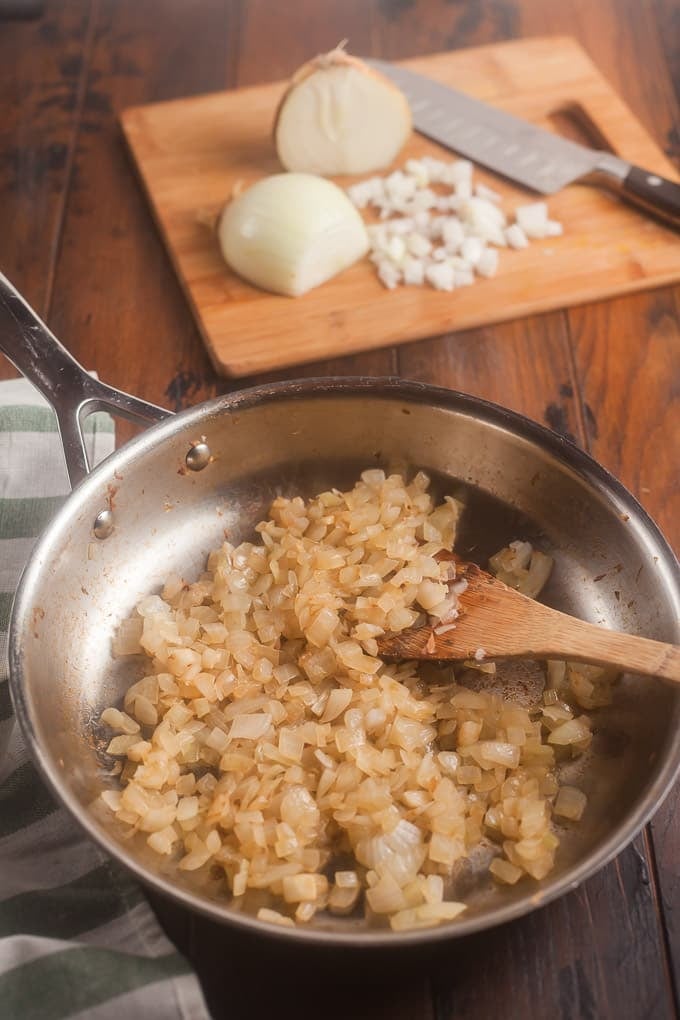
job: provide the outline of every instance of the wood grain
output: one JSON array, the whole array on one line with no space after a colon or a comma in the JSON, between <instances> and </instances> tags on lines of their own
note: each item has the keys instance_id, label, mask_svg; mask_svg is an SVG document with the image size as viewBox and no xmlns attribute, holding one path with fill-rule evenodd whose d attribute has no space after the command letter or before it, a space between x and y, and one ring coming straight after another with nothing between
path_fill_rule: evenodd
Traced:
<instances>
[{"instance_id":1,"label":"wood grain","mask_svg":"<svg viewBox=\"0 0 680 1020\"><path fill-rule=\"evenodd\" d=\"M493 1016L501 1001L504 1015L514 1018L557 1015L571 1018L672 1016L676 1009L665 949L665 926L658 910L654 855L643 836L619 856L617 862L588 881L581 890L525 920L477 943L478 951L451 952L449 967L443 967L433 980L438 1020ZM573 315L587 318L593 305L568 313L558 313L399 347L400 374L457 388L509 405L587 444L586 419L592 428L592 409L582 396L572 340ZM399 17L385 18L382 31L376 31L376 45L381 54L394 59L411 53L413 39L422 37L432 49L438 31L447 25L446 45L466 45L518 33L573 33L598 61L613 34L626 53L634 44L636 32L622 30L616 2L602 14L602 5L529 3L452 5L440 3L406 5ZM638 295L622 301L636 308L654 299L654 295ZM677 862L677 846L668 841L668 863ZM668 876L660 888L672 888L677 898L679 884ZM607 62L602 67L610 81L621 87ZM638 26L631 12L625 24Z\"/></svg>"},{"instance_id":2,"label":"wood grain","mask_svg":"<svg viewBox=\"0 0 680 1020\"><path fill-rule=\"evenodd\" d=\"M156 232L120 136L116 111L133 102L144 102L151 96L171 97L231 84L235 70L233 55L235 26L232 8L221 0L205 0L197 11L180 0L165 0L164 17L150 24L148 8L130 0L99 3L94 38L91 71L87 83L88 130L80 133L76 154L74 186L69 197L50 325L86 366L96 365L102 378L173 410L216 394L215 378ZM121 424L120 437L130 436L130 427Z\"/></svg>"},{"instance_id":3,"label":"wood grain","mask_svg":"<svg viewBox=\"0 0 680 1020\"><path fill-rule=\"evenodd\" d=\"M454 554L448 557L456 562L455 578L467 585L458 598L458 616L450 629L430 625L413 627L377 638L378 655L389 659L451 661L471 660L479 656L484 661L511 659L568 659L666 679L680 684L680 647L634 635L614 631L573 617L549 607L511 588L476 564L463 561Z\"/></svg>"},{"instance_id":4,"label":"wood grain","mask_svg":"<svg viewBox=\"0 0 680 1020\"><path fill-rule=\"evenodd\" d=\"M573 310L568 315L584 416L588 424L588 445L596 457L622 478L661 526L676 551L680 545L677 510L680 473L678 469L679 401L677 386L680 370L680 291L677 287ZM678 166L680 162L680 12L674 0L662 0L642 5L633 0L602 0L597 4L578 4L579 37L609 80ZM676 918L680 892L678 849L680 845L680 793L677 784L653 820L642 845L658 899L670 984L677 1010L680 1006L680 926ZM521 30L545 32L547 18L558 31L567 31L576 11L574 5L546 5L522 2ZM630 73L631 67L638 67L642 52L655 73ZM607 416L613 410L617 425Z\"/></svg>"},{"instance_id":5,"label":"wood grain","mask_svg":"<svg viewBox=\"0 0 680 1020\"><path fill-rule=\"evenodd\" d=\"M533 244L522 252L503 251L499 275L450 294L425 288L402 287L386 292L366 259L298 300L260 292L226 268L211 225L233 189L280 170L271 136L271 122L285 83L133 108L122 113L123 127L170 254L216 369L234 377L449 331L485 324L652 286L680 277L675 234L594 187L569 187L550 198L551 215L568 226L564 237ZM570 40L550 37L442 54L406 63L429 77L459 86L524 118L549 127L552 112L577 106L599 130L611 149L644 166L668 175L673 170L578 46ZM451 159L447 151L415 133L395 164L427 154ZM506 196L508 209L528 199L525 191L479 174Z\"/></svg>"},{"instance_id":6,"label":"wood grain","mask_svg":"<svg viewBox=\"0 0 680 1020\"><path fill-rule=\"evenodd\" d=\"M41 314L48 314L52 277L58 255L66 193L71 174L76 135L83 118L83 88L91 46L92 4L89 0L63 5L55 4L40 20L3 23L0 29L0 63L3 85L0 130L0 267Z\"/></svg>"}]
</instances>

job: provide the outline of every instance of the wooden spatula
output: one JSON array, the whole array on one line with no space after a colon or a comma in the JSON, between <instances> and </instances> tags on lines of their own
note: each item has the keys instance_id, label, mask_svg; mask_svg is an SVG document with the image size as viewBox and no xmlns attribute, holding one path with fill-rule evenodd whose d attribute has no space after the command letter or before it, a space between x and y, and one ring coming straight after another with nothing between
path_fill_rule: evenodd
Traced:
<instances>
[{"instance_id":1,"label":"wooden spatula","mask_svg":"<svg viewBox=\"0 0 680 1020\"><path fill-rule=\"evenodd\" d=\"M577 619L543 605L517 592L474 564L463 562L457 559L456 580L466 579L468 586L459 597L460 607L454 629L426 626L386 635L378 640L379 655L392 659L467 660L486 660L514 658L563 659L617 667L624 671L648 674L680 683L680 647L606 629Z\"/></svg>"}]
</instances>

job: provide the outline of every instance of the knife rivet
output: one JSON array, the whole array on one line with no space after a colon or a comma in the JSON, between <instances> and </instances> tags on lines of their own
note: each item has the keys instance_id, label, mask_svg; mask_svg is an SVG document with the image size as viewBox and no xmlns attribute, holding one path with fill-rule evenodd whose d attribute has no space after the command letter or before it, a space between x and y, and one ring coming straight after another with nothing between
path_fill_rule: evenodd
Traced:
<instances>
[{"instance_id":1,"label":"knife rivet","mask_svg":"<svg viewBox=\"0 0 680 1020\"><path fill-rule=\"evenodd\" d=\"M647 178L647 184L654 187L661 186L662 180L659 176L655 175L649 175Z\"/></svg>"}]
</instances>

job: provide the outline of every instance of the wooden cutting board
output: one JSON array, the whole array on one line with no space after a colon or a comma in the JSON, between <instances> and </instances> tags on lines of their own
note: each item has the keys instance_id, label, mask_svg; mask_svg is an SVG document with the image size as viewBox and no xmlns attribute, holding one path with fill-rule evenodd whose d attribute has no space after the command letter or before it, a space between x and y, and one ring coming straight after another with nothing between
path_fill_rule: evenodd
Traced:
<instances>
[{"instance_id":1,"label":"wooden cutting board","mask_svg":"<svg viewBox=\"0 0 680 1020\"><path fill-rule=\"evenodd\" d=\"M284 82L127 109L122 115L123 127L163 236L216 369L226 375L239 376L483 325L680 280L680 237L595 186L572 185L548 199L550 216L564 224L564 236L533 242L527 250L502 250L498 276L449 293L418 286L384 290L367 259L299 299L263 293L240 280L225 265L210 225L234 188L281 170L271 139L271 121L285 86ZM405 61L405 65L554 131L566 115L586 120L602 146L649 170L674 178L673 167L581 49L569 38L552 37L523 40ZM535 196L481 170L474 176L503 194L506 212ZM415 133L394 166L427 153L451 160L455 156ZM338 178L343 186L356 179Z\"/></svg>"}]
</instances>

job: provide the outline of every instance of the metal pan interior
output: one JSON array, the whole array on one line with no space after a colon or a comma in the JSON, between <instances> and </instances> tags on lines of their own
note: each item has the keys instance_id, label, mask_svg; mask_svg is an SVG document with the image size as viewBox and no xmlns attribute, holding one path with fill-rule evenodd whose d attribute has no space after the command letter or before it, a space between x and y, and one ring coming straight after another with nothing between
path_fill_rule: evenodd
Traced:
<instances>
[{"instance_id":1,"label":"metal pan interior","mask_svg":"<svg viewBox=\"0 0 680 1020\"><path fill-rule=\"evenodd\" d=\"M247 538L277 493L310 495L327 487L351 485L366 467L429 472L436 492L455 494L467 504L457 548L480 562L513 538L527 538L555 557L556 566L543 598L551 605L597 623L667 641L679 640L680 582L677 563L656 527L624 488L575 447L525 419L471 397L397 380L312 380L244 391L193 409L154 428L108 459L77 489L38 546L24 576L15 605L10 642L11 682L17 713L41 769L58 795L94 838L145 881L216 919L272 932L251 914L209 897L187 877L146 848L143 839L121 842L114 827L91 806L104 784L116 785L107 772L97 720L103 707L117 703L127 685L144 674L140 658L113 659L111 637L142 596L159 590L168 574L199 575L209 552L225 539ZM614 855L649 817L671 784L680 760L680 692L651 679L624 677L611 708L598 710L593 751L571 771L589 797L587 821L563 834L555 871L539 885L526 879L513 888L498 888L474 855L461 880L470 907L461 921L440 928L399 935L366 927L360 920L319 917L308 927L276 931L286 938L371 944L400 944L471 932L516 917L572 887ZM215 459L197 474L186 469L186 450L204 435ZM92 535L93 518L108 504L114 510L115 530L101 542Z\"/></svg>"}]
</instances>

